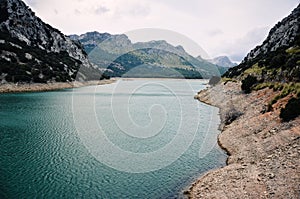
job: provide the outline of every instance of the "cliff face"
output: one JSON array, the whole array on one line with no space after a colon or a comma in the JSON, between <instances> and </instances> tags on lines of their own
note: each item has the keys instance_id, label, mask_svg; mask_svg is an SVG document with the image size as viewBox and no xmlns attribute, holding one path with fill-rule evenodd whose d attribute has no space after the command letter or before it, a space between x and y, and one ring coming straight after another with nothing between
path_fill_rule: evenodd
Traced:
<instances>
[{"instance_id":1,"label":"cliff face","mask_svg":"<svg viewBox=\"0 0 300 199\"><path fill-rule=\"evenodd\" d=\"M271 29L267 38L263 43L262 45L258 46L254 49L245 57L244 62L251 60L261 55L268 53L272 51L275 51L282 47L287 48L294 45L297 37L300 33L300 5L298 5L298 6L289 16L285 18L280 22L278 23Z\"/></svg>"},{"instance_id":2,"label":"cliff face","mask_svg":"<svg viewBox=\"0 0 300 199\"><path fill-rule=\"evenodd\" d=\"M36 17L34 12L23 2L20 0L0 0L0 76L1 74L0 81L5 82L33 82L66 81L73 81L77 74L79 68L83 67L92 69L92 65L87 58L87 57L80 44L73 41L58 30L43 22L40 18Z\"/></svg>"},{"instance_id":3,"label":"cliff face","mask_svg":"<svg viewBox=\"0 0 300 199\"><path fill-rule=\"evenodd\" d=\"M78 41L84 46L85 50L88 54L95 48L100 47L102 50L107 52L111 54L121 54L126 53L133 50L132 44L128 37L126 35L122 34L113 35L108 33L101 33L94 31L95 32L90 32L80 35L72 35L68 36L73 40Z\"/></svg>"},{"instance_id":4,"label":"cliff face","mask_svg":"<svg viewBox=\"0 0 300 199\"><path fill-rule=\"evenodd\" d=\"M265 82L275 81L292 82L296 82L300 81L300 3L289 16L285 18L271 29L268 36L262 45L258 46L254 49L248 54L240 65L229 70L224 76L230 78L237 77L241 79L245 76L250 75L257 77L260 81Z\"/></svg>"}]
</instances>

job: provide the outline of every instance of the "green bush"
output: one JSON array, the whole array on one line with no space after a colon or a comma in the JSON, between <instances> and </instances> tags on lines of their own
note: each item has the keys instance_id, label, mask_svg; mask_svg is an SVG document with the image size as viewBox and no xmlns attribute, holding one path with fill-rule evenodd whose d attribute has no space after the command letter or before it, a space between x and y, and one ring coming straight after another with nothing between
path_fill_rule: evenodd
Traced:
<instances>
[{"instance_id":1,"label":"green bush","mask_svg":"<svg viewBox=\"0 0 300 199\"><path fill-rule=\"evenodd\" d=\"M281 109L280 116L280 117L283 121L287 122L294 119L300 115L300 98L291 98L288 102L285 108Z\"/></svg>"},{"instance_id":2,"label":"green bush","mask_svg":"<svg viewBox=\"0 0 300 199\"><path fill-rule=\"evenodd\" d=\"M270 67L273 68L278 68L284 66L287 60L287 58L285 54L287 53L283 52L279 52L276 56L272 57L271 61L270 62Z\"/></svg>"},{"instance_id":3,"label":"green bush","mask_svg":"<svg viewBox=\"0 0 300 199\"><path fill-rule=\"evenodd\" d=\"M212 76L211 79L210 79L208 84L214 86L218 84L221 80L221 78L217 76Z\"/></svg>"},{"instance_id":4,"label":"green bush","mask_svg":"<svg viewBox=\"0 0 300 199\"><path fill-rule=\"evenodd\" d=\"M258 81L256 77L249 75L243 80L242 81L241 89L246 93L250 93L252 88L255 84L257 84Z\"/></svg>"},{"instance_id":5,"label":"green bush","mask_svg":"<svg viewBox=\"0 0 300 199\"><path fill-rule=\"evenodd\" d=\"M263 82L265 83L261 83L257 85L252 89L256 91L261 90L267 88L273 88L274 86L275 85L269 82Z\"/></svg>"},{"instance_id":6,"label":"green bush","mask_svg":"<svg viewBox=\"0 0 300 199\"><path fill-rule=\"evenodd\" d=\"M294 95L298 96L300 92L300 83L296 83L282 84L276 83L278 84L274 84L273 90L276 91L282 91L277 95L270 101L270 105L272 105L278 102L278 100L279 100L289 95L290 94L296 94Z\"/></svg>"}]
</instances>

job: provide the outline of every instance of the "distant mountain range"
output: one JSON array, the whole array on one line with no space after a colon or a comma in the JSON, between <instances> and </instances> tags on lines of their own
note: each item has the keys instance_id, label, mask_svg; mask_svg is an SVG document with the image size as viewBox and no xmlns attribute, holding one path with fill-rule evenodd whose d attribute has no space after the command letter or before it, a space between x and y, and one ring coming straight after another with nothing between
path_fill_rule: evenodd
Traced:
<instances>
[{"instance_id":1,"label":"distant mountain range","mask_svg":"<svg viewBox=\"0 0 300 199\"><path fill-rule=\"evenodd\" d=\"M172 77L177 78L181 77L188 78L209 78L212 76L219 76L228 70L227 68L213 64L208 61L203 59L200 57L196 58L187 53L182 46L174 46L163 40L156 41L132 43L127 36L123 34L119 35L112 35L108 33L90 32L80 35L70 35L70 38L75 41L79 41L83 45L85 50L88 55L90 60L101 68L107 69L105 74L109 76L138 77Z\"/></svg>"},{"instance_id":2,"label":"distant mountain range","mask_svg":"<svg viewBox=\"0 0 300 199\"><path fill-rule=\"evenodd\" d=\"M220 56L209 60L208 61L216 65L227 68L229 68L239 65L235 63L234 63L226 56Z\"/></svg>"},{"instance_id":3,"label":"distant mountain range","mask_svg":"<svg viewBox=\"0 0 300 199\"><path fill-rule=\"evenodd\" d=\"M228 62L210 62L200 57L196 58L187 53L182 46L174 46L164 41L156 41L132 43L126 35L113 35L106 33L91 32L79 36L77 35L66 36L58 30L45 23L21 0L0 0L0 83L13 82L37 82L41 83L54 82L70 82L76 79L81 80L93 80L114 77L156 77L179 78L209 78L213 76L219 76L228 70L228 65L221 65Z\"/></svg>"}]
</instances>

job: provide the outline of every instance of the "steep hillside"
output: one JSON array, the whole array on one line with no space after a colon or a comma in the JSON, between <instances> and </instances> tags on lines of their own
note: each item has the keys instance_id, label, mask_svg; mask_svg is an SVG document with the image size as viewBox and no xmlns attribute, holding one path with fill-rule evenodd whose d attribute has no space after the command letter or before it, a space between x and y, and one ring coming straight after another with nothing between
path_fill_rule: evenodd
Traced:
<instances>
[{"instance_id":1,"label":"steep hillside","mask_svg":"<svg viewBox=\"0 0 300 199\"><path fill-rule=\"evenodd\" d=\"M300 50L299 35L299 5L291 15L284 19L271 30L269 36L262 44L251 51L240 65L231 69L225 74L222 82L208 89L201 91L194 97L203 102L220 108L221 126L222 132L218 137L218 143L228 153L227 166L207 173L195 182L187 193L193 198L299 198L300 188L300 157L300 97L299 66L300 62L299 55Z\"/></svg>"},{"instance_id":2,"label":"steep hillside","mask_svg":"<svg viewBox=\"0 0 300 199\"><path fill-rule=\"evenodd\" d=\"M271 30L267 38L262 45L258 46L249 53L240 65L230 69L223 77L237 79L242 81L241 89L246 93L249 93L254 90L260 90L265 88L269 88L280 92L272 99L271 99L267 106L266 111L272 111L275 107L280 106L280 116L282 120L287 121L291 120L297 117L300 113L299 104L300 106L300 3L297 8L295 8L289 16L285 18L274 27ZM288 103L281 103L279 102L286 97L289 98L285 101Z\"/></svg>"},{"instance_id":3,"label":"steep hillside","mask_svg":"<svg viewBox=\"0 0 300 199\"><path fill-rule=\"evenodd\" d=\"M74 40L78 40L82 43L92 62L102 68L107 69L106 75L113 76L138 77L174 77L197 78L208 78L214 75L216 76L220 75L220 71L224 73L224 70L219 70L217 66L208 62L208 61L202 59L200 60L189 55L182 46L174 46L164 41L156 41L132 43L126 35L111 35L107 33L90 32L79 36L75 35L69 36Z\"/></svg>"},{"instance_id":4,"label":"steep hillside","mask_svg":"<svg viewBox=\"0 0 300 199\"><path fill-rule=\"evenodd\" d=\"M93 79L99 78L99 74L95 75L95 70L87 58L86 54L83 50L80 44L73 41L58 30L43 22L40 18L36 17L34 12L21 0L0 0L0 81L4 82L39 82L43 83L50 82L60 82L73 81L76 77L79 69L87 73L79 76Z\"/></svg>"},{"instance_id":5,"label":"steep hillside","mask_svg":"<svg viewBox=\"0 0 300 199\"><path fill-rule=\"evenodd\" d=\"M242 78L250 74L257 77L261 82L271 81L290 82L299 82L300 78L300 62L299 64L300 56L300 4L291 14L280 22L276 24L276 26L271 29L269 34L267 38L262 45L258 46L254 49L248 54L240 65L229 70L224 76L229 78L236 77Z\"/></svg>"}]
</instances>

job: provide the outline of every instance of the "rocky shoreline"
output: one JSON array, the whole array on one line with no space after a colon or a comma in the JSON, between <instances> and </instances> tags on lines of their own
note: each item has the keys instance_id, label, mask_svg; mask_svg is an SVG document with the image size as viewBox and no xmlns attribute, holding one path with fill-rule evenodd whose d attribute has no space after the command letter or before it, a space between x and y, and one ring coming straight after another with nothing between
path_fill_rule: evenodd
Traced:
<instances>
[{"instance_id":1,"label":"rocky shoreline","mask_svg":"<svg viewBox=\"0 0 300 199\"><path fill-rule=\"evenodd\" d=\"M220 108L220 114L222 123L220 127L222 131L218 138L219 145L228 152L227 166L208 172L198 179L186 192L189 198L292 198L300 198L300 119L299 117L292 121L284 123L279 119L279 108L285 105L287 100L292 96L288 96L274 104L272 112L266 112L266 105L277 93L270 89L259 90L246 95L241 92L239 83L229 82L225 85L223 83L200 92L194 97L203 102Z\"/></svg>"},{"instance_id":2,"label":"rocky shoreline","mask_svg":"<svg viewBox=\"0 0 300 199\"><path fill-rule=\"evenodd\" d=\"M11 93L30 92L41 92L58 90L71 88L75 88L87 86L108 84L112 83L116 81L115 79L111 79L109 80L94 81L80 82L76 82L78 81L72 82L61 82L42 84L43 83L23 84L14 84L12 83L0 84L0 93Z\"/></svg>"}]
</instances>

